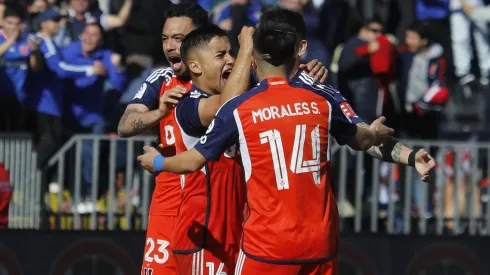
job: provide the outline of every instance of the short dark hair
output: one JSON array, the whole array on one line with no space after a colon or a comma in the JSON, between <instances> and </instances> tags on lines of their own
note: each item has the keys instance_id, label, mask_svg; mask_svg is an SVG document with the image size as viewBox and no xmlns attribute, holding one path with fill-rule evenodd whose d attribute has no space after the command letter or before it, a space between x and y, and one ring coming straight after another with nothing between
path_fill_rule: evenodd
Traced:
<instances>
[{"instance_id":1,"label":"short dark hair","mask_svg":"<svg viewBox=\"0 0 490 275\"><path fill-rule=\"evenodd\" d=\"M277 9L263 14L266 15L265 20L261 20L254 33L254 48L258 53L263 55L262 58L267 62L275 66L286 65L291 66L295 56L298 47L301 40L302 30L298 23L298 19L302 21L302 25L305 26L301 15L293 11L282 9ZM280 19L276 21L274 15L278 15ZM288 19L285 23L284 19ZM298 25L301 29L297 29Z\"/></svg>"},{"instance_id":2,"label":"short dark hair","mask_svg":"<svg viewBox=\"0 0 490 275\"><path fill-rule=\"evenodd\" d=\"M428 27L426 23L422 21L416 21L412 23L407 27L407 31L412 31L416 33L420 36L421 39L425 39L430 40L430 33Z\"/></svg>"},{"instance_id":3,"label":"short dark hair","mask_svg":"<svg viewBox=\"0 0 490 275\"><path fill-rule=\"evenodd\" d=\"M210 23L209 25L196 29L190 32L183 40L181 45L180 52L182 60L187 67L188 65L188 55L190 51L195 48L200 46L209 44L212 39L216 37L227 37L227 33L222 29L216 25Z\"/></svg>"},{"instance_id":4,"label":"short dark hair","mask_svg":"<svg viewBox=\"0 0 490 275\"><path fill-rule=\"evenodd\" d=\"M22 19L20 20L24 20L25 18L25 13L23 9L20 5L12 3L13 4L7 4L5 8L3 16L4 18L9 17L16 17Z\"/></svg>"},{"instance_id":5,"label":"short dark hair","mask_svg":"<svg viewBox=\"0 0 490 275\"><path fill-rule=\"evenodd\" d=\"M276 8L271 10L264 12L261 17L260 22L270 22L283 23L291 25L302 40L306 39L306 28L305 23L303 17L300 13L287 9L281 8Z\"/></svg>"},{"instance_id":6,"label":"short dark hair","mask_svg":"<svg viewBox=\"0 0 490 275\"><path fill-rule=\"evenodd\" d=\"M199 28L209 24L209 13L199 5L195 3L189 2L184 3L173 4L168 7L165 13L165 19L177 17L187 17L191 19L194 27Z\"/></svg>"}]
</instances>

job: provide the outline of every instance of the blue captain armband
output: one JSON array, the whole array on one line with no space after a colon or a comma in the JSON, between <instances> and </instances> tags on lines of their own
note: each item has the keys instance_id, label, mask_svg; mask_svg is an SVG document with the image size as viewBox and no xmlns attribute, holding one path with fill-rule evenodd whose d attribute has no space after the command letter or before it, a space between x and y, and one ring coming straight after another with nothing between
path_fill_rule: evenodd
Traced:
<instances>
[{"instance_id":1,"label":"blue captain armband","mask_svg":"<svg viewBox=\"0 0 490 275\"><path fill-rule=\"evenodd\" d=\"M162 172L163 170L163 164L165 157L161 155L156 155L158 156L155 156L152 162L153 163L153 167L156 173L157 172Z\"/></svg>"}]
</instances>

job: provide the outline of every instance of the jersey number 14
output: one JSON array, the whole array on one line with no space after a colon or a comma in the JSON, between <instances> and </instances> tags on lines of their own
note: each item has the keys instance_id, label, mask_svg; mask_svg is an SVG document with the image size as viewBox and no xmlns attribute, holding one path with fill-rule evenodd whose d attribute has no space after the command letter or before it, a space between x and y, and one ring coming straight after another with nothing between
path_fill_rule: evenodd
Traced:
<instances>
[{"instance_id":1,"label":"jersey number 14","mask_svg":"<svg viewBox=\"0 0 490 275\"><path fill-rule=\"evenodd\" d=\"M320 146L320 140L319 125L316 126L310 134L311 140L312 159L306 160L304 158L306 135L306 125L296 125L291 161L289 167L292 173L298 174L303 173L312 173L315 184L320 184L320 155L321 151ZM269 143L271 152L275 175L278 190L289 189L289 183L288 174L283 144L280 132L274 129L259 133L261 144Z\"/></svg>"}]
</instances>

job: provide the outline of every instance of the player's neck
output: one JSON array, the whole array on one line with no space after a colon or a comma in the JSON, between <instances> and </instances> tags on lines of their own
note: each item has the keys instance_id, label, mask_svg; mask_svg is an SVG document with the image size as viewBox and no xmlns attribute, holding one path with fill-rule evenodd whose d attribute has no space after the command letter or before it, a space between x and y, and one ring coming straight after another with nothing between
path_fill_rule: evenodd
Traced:
<instances>
[{"instance_id":1,"label":"player's neck","mask_svg":"<svg viewBox=\"0 0 490 275\"><path fill-rule=\"evenodd\" d=\"M282 77L287 78L288 76L288 72L285 66L273 67L275 66L267 66L267 68L259 69L257 72L257 76L260 82L261 81L262 81L269 78L278 77Z\"/></svg>"},{"instance_id":2,"label":"player's neck","mask_svg":"<svg viewBox=\"0 0 490 275\"><path fill-rule=\"evenodd\" d=\"M200 79L198 78L193 78L192 81L193 85L197 87L200 90L210 95L214 95L217 94L213 89L209 87L204 83L203 82L205 81L200 81Z\"/></svg>"}]
</instances>

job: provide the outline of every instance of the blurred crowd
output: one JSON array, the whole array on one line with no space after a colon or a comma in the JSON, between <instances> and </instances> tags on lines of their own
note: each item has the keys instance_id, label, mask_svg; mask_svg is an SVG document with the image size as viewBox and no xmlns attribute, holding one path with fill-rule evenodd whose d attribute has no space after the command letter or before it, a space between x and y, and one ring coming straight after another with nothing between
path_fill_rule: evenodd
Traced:
<instances>
[{"instance_id":1,"label":"blurred crowd","mask_svg":"<svg viewBox=\"0 0 490 275\"><path fill-rule=\"evenodd\" d=\"M489 84L490 56L487 23L490 18L490 8L484 0L196 0L199 4L210 12L210 20L229 32L229 36L235 49L238 45L237 37L242 27L257 24L262 10L280 6L301 12L304 16L308 32L308 49L302 60L306 62L316 58L330 70L327 82L337 88L348 98L358 115L370 122L382 114L388 118L388 124L396 129L399 135L420 139L438 139L443 117L454 117L456 111L466 112L473 121L481 116L479 107L485 102L480 96ZM47 161L71 135L78 133L106 134L116 132L118 121L125 107L137 92L142 82L156 69L167 66L162 50L161 30L165 19L163 15L166 7L178 1L160 0L0 0L0 132L28 132L33 134L40 167L45 167ZM92 144L86 143L82 150L89 164L92 158ZM475 105L449 104L472 98L477 98Z\"/></svg>"}]
</instances>

